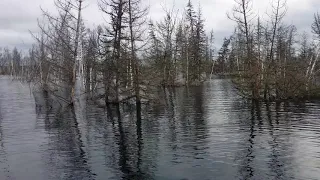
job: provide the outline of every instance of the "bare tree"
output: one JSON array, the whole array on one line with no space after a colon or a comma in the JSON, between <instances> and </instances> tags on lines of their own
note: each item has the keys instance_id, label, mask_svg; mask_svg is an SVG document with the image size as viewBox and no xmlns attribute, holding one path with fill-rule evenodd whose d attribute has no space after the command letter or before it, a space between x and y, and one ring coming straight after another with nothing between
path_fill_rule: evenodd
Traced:
<instances>
[{"instance_id":1,"label":"bare tree","mask_svg":"<svg viewBox=\"0 0 320 180\"><path fill-rule=\"evenodd\" d=\"M270 73L270 69L274 69L273 70L274 75L277 75L278 71L277 62L274 61L274 55L275 57L274 50L276 42L277 31L285 14L286 14L287 8L286 4L287 4L286 0L275 0L275 3L274 0L271 4L272 8L272 12L269 16L271 20L271 35L270 44L271 42L269 53L268 63L268 67L266 70L266 80L264 92L264 97L265 99L270 98L271 94L270 93L269 81L270 81L269 75ZM276 85L275 89L276 93L276 96L278 96L278 89Z\"/></svg>"},{"instance_id":2,"label":"bare tree","mask_svg":"<svg viewBox=\"0 0 320 180\"><path fill-rule=\"evenodd\" d=\"M51 15L50 13L43 10L43 15L44 23L38 23L41 30L40 37L33 35L39 45L38 44L39 73L41 86L47 91L68 105L72 105L75 100L76 78L78 61L80 61L79 56L79 52L81 32L81 13L83 6L83 0L78 0L74 1L70 0L56 0L55 5L58 12L58 16ZM64 96L59 92L65 92ZM60 93L55 93L57 91Z\"/></svg>"},{"instance_id":3,"label":"bare tree","mask_svg":"<svg viewBox=\"0 0 320 180\"><path fill-rule=\"evenodd\" d=\"M315 13L314 16L314 21L311 27L312 28L312 32L319 38L320 38L320 17L319 13Z\"/></svg>"},{"instance_id":4,"label":"bare tree","mask_svg":"<svg viewBox=\"0 0 320 180\"><path fill-rule=\"evenodd\" d=\"M232 15L227 14L230 19L236 22L238 26L239 32L243 34L245 41L246 53L244 62L247 75L249 80L248 85L251 92L251 97L254 99L259 99L260 94L259 91L259 74L258 63L256 59L254 58L253 53L253 40L252 25L252 21L254 17L252 5L252 1L250 0L235 0L235 6L234 6Z\"/></svg>"},{"instance_id":5,"label":"bare tree","mask_svg":"<svg viewBox=\"0 0 320 180\"><path fill-rule=\"evenodd\" d=\"M134 72L134 88L136 99L136 101L137 105L141 103L140 94L140 82L139 78L140 74L140 65L139 60L137 56L137 53L139 49L144 46L144 43L141 43L143 39L143 35L144 29L142 29L144 26L146 22L146 17L148 10L148 8L140 8L142 5L141 0L129 0L128 3L128 22L130 34L130 56L129 61L130 69L129 67L130 75L130 81L132 78L132 69ZM139 47L136 42L140 42L141 46Z\"/></svg>"},{"instance_id":6,"label":"bare tree","mask_svg":"<svg viewBox=\"0 0 320 180\"><path fill-rule=\"evenodd\" d=\"M311 56L310 60L309 61L306 73L307 82L306 85L307 90L309 90L310 81L312 77L313 76L314 76L315 69L316 65L319 60L320 48L320 42L319 44L320 36L320 18L319 13L315 13L314 16L314 21L311 27L312 31L312 32L317 38L315 50L315 55Z\"/></svg>"},{"instance_id":7,"label":"bare tree","mask_svg":"<svg viewBox=\"0 0 320 180\"><path fill-rule=\"evenodd\" d=\"M100 3L100 9L110 17L110 28L107 29L107 36L111 39L112 45L112 65L114 69L115 73L115 79L114 77L115 83L114 89L115 93L114 102L119 103L120 89L120 62L122 59L121 53L122 49L121 45L122 41L126 38L124 35L125 23L124 25L125 17L125 12L128 7L128 2L125 0L111 0L109 1L105 0L101 0Z\"/></svg>"}]
</instances>

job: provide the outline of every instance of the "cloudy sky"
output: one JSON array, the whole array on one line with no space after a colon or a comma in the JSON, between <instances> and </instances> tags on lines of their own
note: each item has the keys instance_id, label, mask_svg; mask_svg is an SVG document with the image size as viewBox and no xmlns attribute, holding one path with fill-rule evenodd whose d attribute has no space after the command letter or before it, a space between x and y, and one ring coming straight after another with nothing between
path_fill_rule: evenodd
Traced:
<instances>
[{"instance_id":1,"label":"cloudy sky","mask_svg":"<svg viewBox=\"0 0 320 180\"><path fill-rule=\"evenodd\" d=\"M36 32L38 31L37 24L37 18L41 17L41 12L40 7L51 12L55 11L53 0L0 0L0 47L6 46L11 48L16 46L22 49L27 49L34 42L29 32L29 31ZM200 3L206 23L206 29L209 30L213 29L215 34L216 43L219 49L223 37L228 36L232 33L234 25L232 21L227 18L226 13L231 11L234 4L234 0L192 0L193 3L196 8ZM311 24L313 19L313 14L317 11L320 6L320 0L287 0L288 11L284 21L288 24L293 24L297 26L299 32L305 31L309 33ZM150 7L150 11L149 15L152 20L159 20L164 16L163 7L171 8L174 7L176 11L183 12L188 0L142 0L144 4ZM85 21L88 26L92 27L99 24L105 23L104 15L99 10L97 0L85 0L85 7L83 16ZM266 22L269 17L264 14L270 9L270 0L253 0L253 4L256 14L259 14Z\"/></svg>"}]
</instances>

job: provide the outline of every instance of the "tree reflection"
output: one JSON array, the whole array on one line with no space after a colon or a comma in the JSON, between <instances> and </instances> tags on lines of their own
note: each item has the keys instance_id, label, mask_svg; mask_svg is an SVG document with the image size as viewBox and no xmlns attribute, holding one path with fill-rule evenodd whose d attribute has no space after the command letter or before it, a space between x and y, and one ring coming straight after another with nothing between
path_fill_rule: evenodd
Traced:
<instances>
[{"instance_id":1,"label":"tree reflection","mask_svg":"<svg viewBox=\"0 0 320 180\"><path fill-rule=\"evenodd\" d=\"M1 177L7 176L6 177L6 178L10 178L10 170L7 164L8 162L8 155L6 151L6 149L4 143L4 136L2 127L4 126L2 125L3 117L2 106L5 104L2 104L2 100L0 98L0 167L2 172L0 174L2 174L5 176L0 176Z\"/></svg>"},{"instance_id":2,"label":"tree reflection","mask_svg":"<svg viewBox=\"0 0 320 180\"><path fill-rule=\"evenodd\" d=\"M44 153L44 158L48 166L49 172L51 172L50 176L62 179L94 179L94 173L92 173L90 167L88 166L88 162L81 137L81 135L76 117L75 111L73 106L69 106L60 116L54 116L56 115L54 110L52 110L52 101L46 92L42 93L36 99L36 111L38 115L38 119L43 119L45 124L45 129L48 135L48 140L49 140L47 149Z\"/></svg>"},{"instance_id":3,"label":"tree reflection","mask_svg":"<svg viewBox=\"0 0 320 180\"><path fill-rule=\"evenodd\" d=\"M256 119L258 122L261 121L261 113L260 104L259 102L253 101L251 105L250 114L250 119L248 124L249 132L248 137L244 138L243 137L244 142L241 142L245 148L239 153L241 153L239 158L241 162L240 164L239 171L240 176L241 174L241 179L252 179L255 175L255 167L254 163L255 157L255 147L256 141L255 143L256 129Z\"/></svg>"},{"instance_id":4,"label":"tree reflection","mask_svg":"<svg viewBox=\"0 0 320 180\"><path fill-rule=\"evenodd\" d=\"M146 180L153 179L153 177L148 170L150 165L148 161L143 158L143 145L142 122L142 115L141 104L139 103L135 106L136 114L128 114L134 116L129 116L124 112L121 113L119 104L115 107L115 111L108 112L110 118L116 118L117 126L117 141L118 147L119 157L118 161L120 170L122 174L122 179L127 180ZM134 118L135 123L131 125L131 123ZM134 124L135 129L131 129ZM146 166L143 166L146 162Z\"/></svg>"},{"instance_id":5,"label":"tree reflection","mask_svg":"<svg viewBox=\"0 0 320 180\"><path fill-rule=\"evenodd\" d=\"M246 103L230 96L232 92L228 90L229 85L219 81L213 88L204 86L185 88L167 89L163 95L163 104L158 104L148 109L142 104L132 105L128 104L108 106L105 113L101 108L98 112L94 106L86 106L86 113L83 124L78 125L74 114L79 113L72 110L57 119L52 119L53 109L48 105L38 110L39 115L44 113L45 127L48 133L49 145L47 153L45 157L48 164L56 164L50 168L55 170L69 178L77 177L82 178L102 178L105 174L109 179L140 180L149 180L165 177L176 179L188 178L193 179L206 179L205 174L214 175L225 172L212 172L210 168L221 170L230 168L230 173L223 176L228 178L237 176L238 179L256 179L263 178L288 179L292 177L293 167L293 145L290 139L292 122L292 116L301 116L308 110L303 110L303 105L291 103L264 103L255 101ZM171 172L181 171L183 174L166 174L158 170ZM104 162L99 161L103 156ZM95 176L92 171L100 175ZM81 137L85 137L84 143ZM212 100L218 101L213 104ZM86 131L84 136L83 127Z\"/></svg>"},{"instance_id":6,"label":"tree reflection","mask_svg":"<svg viewBox=\"0 0 320 180\"><path fill-rule=\"evenodd\" d=\"M290 134L288 120L288 113L287 104L271 103L266 103L263 105L259 102L253 102L251 105L250 120L248 124L248 138L243 139L248 141L241 142L241 146L248 147L241 152L237 158L241 160L239 172L241 179L255 179L262 175L275 178L276 179L290 179L291 176L289 171L292 165L292 151L289 150L294 146L290 143ZM258 132L256 126L260 127ZM269 137L265 136L267 133ZM265 117L263 112L265 112Z\"/></svg>"},{"instance_id":7,"label":"tree reflection","mask_svg":"<svg viewBox=\"0 0 320 180\"><path fill-rule=\"evenodd\" d=\"M293 146L290 142L290 132L289 128L290 128L286 122L288 121L287 116L288 112L289 113L287 108L288 104L286 103L282 104L278 103L273 104L274 108L273 112L271 104L267 103L266 106L268 125L269 134L271 138L268 142L270 148L270 152L268 165L270 169L271 174L277 179L289 179L292 177L288 173L289 168L291 168L292 164L292 153L289 149ZM274 115L271 114L274 112Z\"/></svg>"}]
</instances>

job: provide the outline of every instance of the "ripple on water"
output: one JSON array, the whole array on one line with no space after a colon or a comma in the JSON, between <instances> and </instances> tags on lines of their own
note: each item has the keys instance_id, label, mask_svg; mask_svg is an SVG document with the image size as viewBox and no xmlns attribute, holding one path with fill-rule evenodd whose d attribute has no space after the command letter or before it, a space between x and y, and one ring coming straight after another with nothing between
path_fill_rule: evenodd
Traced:
<instances>
[{"instance_id":1,"label":"ripple on water","mask_svg":"<svg viewBox=\"0 0 320 180\"><path fill-rule=\"evenodd\" d=\"M186 179L194 180L229 179L318 179L320 175L320 123L319 119L320 111L320 102L253 104L243 101L236 93L229 80L213 80L200 87L178 88L161 95L161 102L166 105L149 105L143 108L141 121L137 121L134 107L122 107L120 119L114 109L110 113L91 104L80 101L75 110L76 116L69 112L58 118L54 118L54 113L45 107L36 105L34 98L27 85L16 81L12 81L5 77L0 78L0 179L32 179L36 180L49 179L135 179L139 180ZM45 104L46 100L40 96L35 99Z\"/></svg>"}]
</instances>

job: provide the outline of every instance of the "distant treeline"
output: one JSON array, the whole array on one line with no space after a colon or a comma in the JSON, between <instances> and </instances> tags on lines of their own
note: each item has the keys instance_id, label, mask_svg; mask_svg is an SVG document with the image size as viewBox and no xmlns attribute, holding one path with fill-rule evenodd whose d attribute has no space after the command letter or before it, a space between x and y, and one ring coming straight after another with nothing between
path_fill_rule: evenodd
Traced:
<instances>
[{"instance_id":1,"label":"distant treeline","mask_svg":"<svg viewBox=\"0 0 320 180\"><path fill-rule=\"evenodd\" d=\"M30 63L28 57L23 57L16 47L12 50L11 50L8 48L0 48L0 74L3 75L20 75L24 69L24 65L25 66Z\"/></svg>"}]
</instances>

